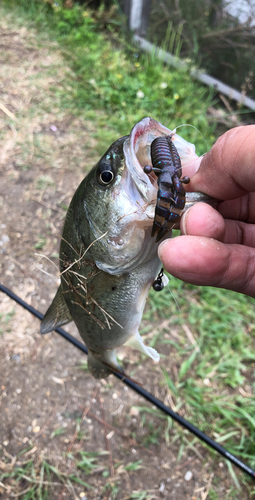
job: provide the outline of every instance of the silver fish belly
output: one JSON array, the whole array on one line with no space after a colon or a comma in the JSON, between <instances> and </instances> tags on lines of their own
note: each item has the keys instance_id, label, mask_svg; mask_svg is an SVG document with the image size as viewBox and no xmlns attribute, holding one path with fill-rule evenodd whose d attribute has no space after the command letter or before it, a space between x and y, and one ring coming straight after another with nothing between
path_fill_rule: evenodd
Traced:
<instances>
[{"instance_id":1,"label":"silver fish belly","mask_svg":"<svg viewBox=\"0 0 255 500\"><path fill-rule=\"evenodd\" d=\"M114 143L81 183L74 195L67 213L60 246L60 267L61 283L54 299L41 324L41 333L45 334L73 320L89 350L88 365L91 374L96 378L105 378L115 369L122 371L116 359L115 349L124 344L138 349L158 362L159 356L155 349L145 346L139 333L139 328L148 292L160 269L161 264L157 254L158 243L151 237L157 194L157 184L154 178L143 171L145 165L151 164L150 149L151 142L157 137L170 135L171 131L151 118L145 118L134 127L129 135L118 140ZM196 157L194 146L175 134L171 134L181 159L182 165Z\"/></svg>"}]
</instances>

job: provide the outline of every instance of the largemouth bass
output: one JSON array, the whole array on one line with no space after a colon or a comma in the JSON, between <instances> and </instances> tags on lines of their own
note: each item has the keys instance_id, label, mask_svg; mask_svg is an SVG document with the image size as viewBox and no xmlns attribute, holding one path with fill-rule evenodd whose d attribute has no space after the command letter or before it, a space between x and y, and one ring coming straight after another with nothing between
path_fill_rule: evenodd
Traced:
<instances>
[{"instance_id":1,"label":"largemouth bass","mask_svg":"<svg viewBox=\"0 0 255 500\"><path fill-rule=\"evenodd\" d=\"M66 216L60 247L60 267L61 283L54 299L41 324L41 333L45 334L73 320L89 350L88 367L94 378L106 378L111 372L111 368L122 371L116 359L115 349L124 344L135 348L148 355L155 361L159 361L159 355L155 349L145 346L139 332L139 328L148 292L161 267L157 252L158 244L151 235L157 197L157 179L145 173L144 167L151 164L150 146L155 137L169 136L171 131L151 118L146 118L134 126L129 136L122 137L112 144L108 150L80 184L73 197ZM176 134L171 135L180 157L182 165L196 157L195 147ZM201 199L199 193L193 194L192 203Z\"/></svg>"}]
</instances>

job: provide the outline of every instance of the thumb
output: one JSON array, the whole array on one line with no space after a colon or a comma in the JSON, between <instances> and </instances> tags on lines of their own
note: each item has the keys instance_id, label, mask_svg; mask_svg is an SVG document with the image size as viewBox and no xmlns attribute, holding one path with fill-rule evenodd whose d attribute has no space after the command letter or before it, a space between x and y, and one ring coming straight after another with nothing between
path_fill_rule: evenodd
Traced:
<instances>
[{"instance_id":1,"label":"thumb","mask_svg":"<svg viewBox=\"0 0 255 500\"><path fill-rule=\"evenodd\" d=\"M159 245L158 253L165 269L174 276L186 282L197 285L211 286L229 289L255 297L255 249L241 245L235 244L225 244L214 239L200 236L180 236L170 240L166 240Z\"/></svg>"}]
</instances>

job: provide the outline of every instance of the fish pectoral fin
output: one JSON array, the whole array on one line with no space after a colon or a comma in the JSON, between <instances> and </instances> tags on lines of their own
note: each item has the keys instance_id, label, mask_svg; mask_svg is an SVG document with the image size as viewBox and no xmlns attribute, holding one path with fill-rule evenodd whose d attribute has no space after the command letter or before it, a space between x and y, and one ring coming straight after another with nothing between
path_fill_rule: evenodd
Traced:
<instances>
[{"instance_id":1,"label":"fish pectoral fin","mask_svg":"<svg viewBox=\"0 0 255 500\"><path fill-rule=\"evenodd\" d=\"M131 337L128 341L126 341L124 345L127 345L132 347L138 350L152 358L154 361L158 362L160 358L159 354L154 348L146 346L143 342L142 338L139 333L138 331L136 334Z\"/></svg>"},{"instance_id":2,"label":"fish pectoral fin","mask_svg":"<svg viewBox=\"0 0 255 500\"><path fill-rule=\"evenodd\" d=\"M60 285L55 296L44 317L42 321L40 326L40 330L41 334L45 334L50 332L61 326L62 326L74 320L72 317L63 296L62 289L61 285Z\"/></svg>"}]
</instances>

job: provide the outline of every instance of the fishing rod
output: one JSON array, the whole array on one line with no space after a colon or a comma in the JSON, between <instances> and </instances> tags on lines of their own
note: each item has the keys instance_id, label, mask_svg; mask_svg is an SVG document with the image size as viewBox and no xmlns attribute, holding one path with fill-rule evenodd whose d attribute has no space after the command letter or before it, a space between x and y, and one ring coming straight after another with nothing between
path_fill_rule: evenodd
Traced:
<instances>
[{"instance_id":1,"label":"fishing rod","mask_svg":"<svg viewBox=\"0 0 255 500\"><path fill-rule=\"evenodd\" d=\"M132 380L127 378L119 373L112 370L113 375L119 379L125 384L131 388L137 393L159 409L189 431L210 447L216 451L254 479L255 479L255 471L245 464L226 449L220 445L192 424L177 413L173 411L157 398L137 384ZM40 320L43 320L44 315L19 297L6 287L0 283L0 290ZM56 328L56 332L84 353L88 355L88 350L86 346L63 329L61 328Z\"/></svg>"}]
</instances>

